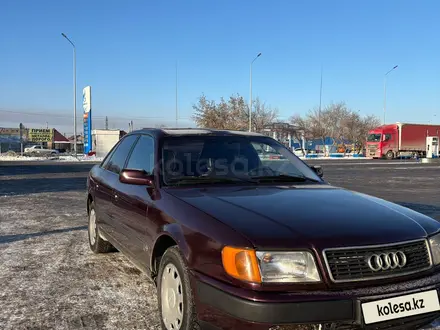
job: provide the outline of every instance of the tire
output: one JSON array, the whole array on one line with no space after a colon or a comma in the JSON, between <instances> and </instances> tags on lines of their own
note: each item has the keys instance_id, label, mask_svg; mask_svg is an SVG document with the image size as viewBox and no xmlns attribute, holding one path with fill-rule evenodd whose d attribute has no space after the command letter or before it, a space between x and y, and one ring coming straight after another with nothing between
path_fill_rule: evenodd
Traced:
<instances>
[{"instance_id":1,"label":"tire","mask_svg":"<svg viewBox=\"0 0 440 330\"><path fill-rule=\"evenodd\" d=\"M88 236L89 246L92 251L97 254L100 253L107 253L113 251L114 247L109 242L102 239L99 234L99 228L97 224L97 217L95 209L94 202L92 201L89 206L88 221Z\"/></svg>"},{"instance_id":2,"label":"tire","mask_svg":"<svg viewBox=\"0 0 440 330\"><path fill-rule=\"evenodd\" d=\"M386 159L390 160L394 159L394 154L391 150L387 152L386 155Z\"/></svg>"},{"instance_id":3,"label":"tire","mask_svg":"<svg viewBox=\"0 0 440 330\"><path fill-rule=\"evenodd\" d=\"M177 246L172 246L166 250L160 262L157 280L158 284L157 287L158 305L160 314L161 328L164 330L200 330L196 314L194 298L190 284L189 273L184 259L180 251ZM170 301L173 306L167 311ZM169 297L167 298L162 305L163 297ZM180 305L179 300L183 305L179 308ZM174 322L174 327L170 326ZM173 309L175 311L170 313ZM167 289L169 290L167 294Z\"/></svg>"}]
</instances>

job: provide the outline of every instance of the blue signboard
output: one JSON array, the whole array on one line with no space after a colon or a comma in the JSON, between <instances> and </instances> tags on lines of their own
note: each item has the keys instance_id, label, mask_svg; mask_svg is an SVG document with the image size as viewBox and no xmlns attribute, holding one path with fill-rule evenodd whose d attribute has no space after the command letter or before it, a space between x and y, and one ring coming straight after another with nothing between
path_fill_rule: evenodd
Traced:
<instances>
[{"instance_id":1,"label":"blue signboard","mask_svg":"<svg viewBox=\"0 0 440 330\"><path fill-rule=\"evenodd\" d=\"M84 154L88 154L93 149L92 146L92 123L91 100L91 86L88 86L83 89L83 105L84 113L83 117L84 131Z\"/></svg>"}]
</instances>

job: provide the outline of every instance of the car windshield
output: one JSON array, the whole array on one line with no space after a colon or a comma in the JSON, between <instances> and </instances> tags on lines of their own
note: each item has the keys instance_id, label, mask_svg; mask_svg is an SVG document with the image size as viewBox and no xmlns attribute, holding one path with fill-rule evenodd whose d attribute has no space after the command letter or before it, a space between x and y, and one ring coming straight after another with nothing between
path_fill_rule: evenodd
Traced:
<instances>
[{"instance_id":1,"label":"car windshield","mask_svg":"<svg viewBox=\"0 0 440 330\"><path fill-rule=\"evenodd\" d=\"M379 133L372 133L374 134L369 134L367 140L369 142L380 142L381 138L381 134Z\"/></svg>"},{"instance_id":2,"label":"car windshield","mask_svg":"<svg viewBox=\"0 0 440 330\"><path fill-rule=\"evenodd\" d=\"M199 135L193 136L165 137L162 149L162 177L165 185L172 185L198 183L247 183L256 184L270 182L300 182L304 181L321 182L321 180L308 166L281 144L270 138L262 136L207 136Z\"/></svg>"}]
</instances>

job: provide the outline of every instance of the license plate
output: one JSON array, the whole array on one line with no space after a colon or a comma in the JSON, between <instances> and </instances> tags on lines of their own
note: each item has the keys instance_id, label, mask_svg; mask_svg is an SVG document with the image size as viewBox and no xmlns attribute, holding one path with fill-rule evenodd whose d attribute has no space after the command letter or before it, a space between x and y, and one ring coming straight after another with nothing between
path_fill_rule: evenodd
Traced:
<instances>
[{"instance_id":1,"label":"license plate","mask_svg":"<svg viewBox=\"0 0 440 330\"><path fill-rule=\"evenodd\" d=\"M386 299L361 304L365 323L368 324L406 317L417 315L440 310L439 300L438 295L436 290L429 291Z\"/></svg>"}]
</instances>

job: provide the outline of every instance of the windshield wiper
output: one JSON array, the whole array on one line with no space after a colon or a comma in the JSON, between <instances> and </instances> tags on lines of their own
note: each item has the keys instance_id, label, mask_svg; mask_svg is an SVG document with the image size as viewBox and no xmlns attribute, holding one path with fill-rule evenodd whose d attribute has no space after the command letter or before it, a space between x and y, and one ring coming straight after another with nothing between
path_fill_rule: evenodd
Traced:
<instances>
[{"instance_id":1,"label":"windshield wiper","mask_svg":"<svg viewBox=\"0 0 440 330\"><path fill-rule=\"evenodd\" d=\"M171 183L183 184L188 183L232 183L243 182L250 183L254 184L259 182L258 181L247 179L240 178L236 177L226 177L206 176L182 176L184 177L172 178L171 178L167 180Z\"/></svg>"},{"instance_id":2,"label":"windshield wiper","mask_svg":"<svg viewBox=\"0 0 440 330\"><path fill-rule=\"evenodd\" d=\"M266 176L255 176L250 179L255 180L259 182L300 182L311 181L317 183L321 181L304 176L293 176L281 174L280 175Z\"/></svg>"}]
</instances>

